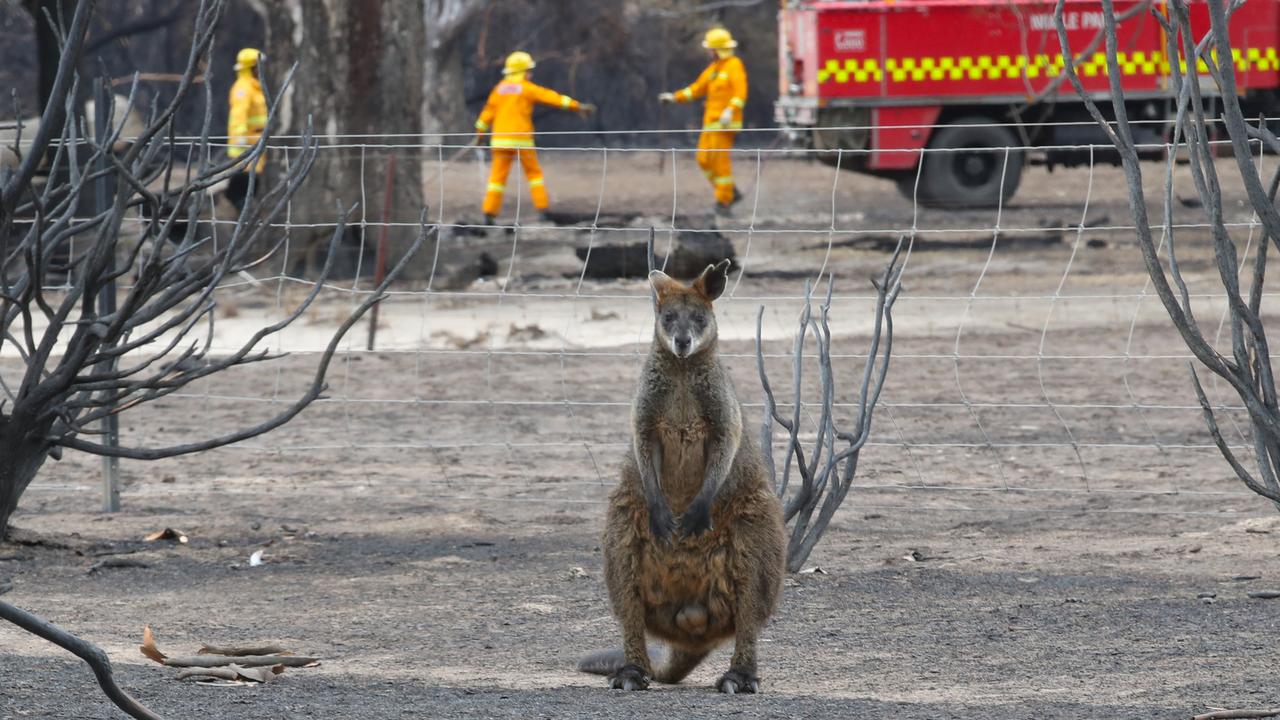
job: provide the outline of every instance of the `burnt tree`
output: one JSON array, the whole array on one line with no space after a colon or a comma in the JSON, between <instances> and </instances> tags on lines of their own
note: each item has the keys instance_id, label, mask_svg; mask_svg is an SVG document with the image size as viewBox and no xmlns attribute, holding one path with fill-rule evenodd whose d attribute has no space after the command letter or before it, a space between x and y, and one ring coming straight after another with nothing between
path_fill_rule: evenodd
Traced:
<instances>
[{"instance_id":1,"label":"burnt tree","mask_svg":"<svg viewBox=\"0 0 1280 720\"><path fill-rule=\"evenodd\" d=\"M328 264L308 296L290 315L260 330L229 355L210 352L217 287L225 280L271 260L286 243L286 234L273 227L312 169L317 147L305 125L295 162L240 213L233 229L212 235L201 219L209 217L212 188L257 160L270 140L266 132L251 151L232 161L210 141L213 123L207 111L203 134L195 141L181 140L173 122L180 105L192 100L193 80L208 55L223 0L202 0L196 16L195 41L175 97L168 106L155 108L140 137L121 143L124 124L111 117L111 103L102 103L105 130L85 136L88 123L74 103L78 64L95 2L80 0L66 28L54 87L29 151L16 169L0 168L0 350L20 357L21 369L0 368L0 540L7 534L9 519L23 493L49 458L58 458L64 447L112 457L156 459L206 450L260 435L289 421L323 393L327 367L343 335L380 298L387 284L373 290L339 327L317 364L311 387L281 413L227 434L166 447L117 447L97 441L95 423L178 391L192 382L230 368L274 358L261 344L299 317L323 290ZM329 247L338 243L354 208L339 208ZM53 157L49 181L39 181L35 170L45 156ZM68 119L58 126L50 120L60 107ZM108 84L99 78L95 95L105 98ZM410 251L388 277L388 283L404 266ZM424 240L424 229L409 248L412 252ZM280 105L271 103L269 128ZM110 292L121 279L122 291Z\"/></svg>"},{"instance_id":2,"label":"burnt tree","mask_svg":"<svg viewBox=\"0 0 1280 720\"><path fill-rule=\"evenodd\" d=\"M276 79L294 62L300 69L281 101L280 133L297 135L310 114L321 140L313 181L294 198L291 219L298 224L314 223L331 216L335 197L365 197L364 221L381 223L385 207L393 225L388 236L393 250L402 250L413 238L412 227L425 203L422 195L424 166L437 162L439 153L418 146L439 142L431 133L470 131L471 121L461 100L462 66L456 40L463 25L483 4L480 0L430 0L424 3L401 0L250 0L266 25L267 76ZM372 229L363 237L355 226L344 241L371 254L377 235ZM407 272L410 277L423 277L430 273L433 253L425 251ZM310 243L324 243L329 233L312 229ZM384 197L391 157L390 200ZM285 158L271 160L278 167Z\"/></svg>"},{"instance_id":3,"label":"burnt tree","mask_svg":"<svg viewBox=\"0 0 1280 720\"><path fill-rule=\"evenodd\" d=\"M1063 70L1093 118L1120 155L1140 251L1152 285L1178 333L1201 367L1221 378L1239 398L1247 415L1254 469L1250 470L1222 435L1214 408L1202 387L1196 363L1189 366L1191 382L1212 439L1238 478L1252 491L1280 506L1280 408L1263 307L1269 252L1280 247L1280 213L1275 202L1280 183L1280 170L1264 181L1260 165L1262 150L1280 153L1280 141L1263 118L1254 126L1247 121L1240 103L1229 30L1230 17L1242 1L1206 0L1209 28L1201 34L1193 30L1188 0L1170 0L1166 15L1152 8L1152 15L1164 31L1170 90L1177 102L1163 170L1162 223L1153 223L1144 187L1138 144L1126 109L1118 58L1117 17L1111 0L1102 0L1106 60L1110 79L1112 116L1108 118L1085 90L1077 74L1063 18L1064 0L1056 1L1054 20L1066 63ZM1178 261L1179 244L1207 242L1213 247L1215 275L1226 300L1231 341L1229 352L1220 351L1193 310L1193 297ZM1240 254L1241 234L1229 225L1221 187L1224 176L1236 175L1247 193L1246 207L1255 214L1263 232L1251 263ZM1208 232L1207 239L1173 223L1174 167L1185 155ZM1215 164L1214 132L1225 132L1236 170L1225 173ZM1215 118L1210 109L1216 105L1222 110Z\"/></svg>"},{"instance_id":4,"label":"burnt tree","mask_svg":"<svg viewBox=\"0 0 1280 720\"><path fill-rule=\"evenodd\" d=\"M836 402L838 390L831 355L832 337L829 320L834 281L829 277L826 297L815 319L812 307L812 285L806 282L805 303L800 315L792 349L790 417L782 413L765 368L762 336L764 307L760 307L757 319L756 347L757 367L764 394L765 409L761 433L765 464L774 490L783 502L788 535L786 566L789 572L799 572L852 487L862 451L870 436L873 414L886 381L892 355L893 333L892 309L902 289L900 259L905 244L900 238L890 259L880 276L871 279L876 295L873 330L858 387L852 397L853 416L849 427L840 427ZM815 345L819 387L818 417L812 443L806 448L802 439L805 351L809 336ZM775 423L785 431L783 468L780 479L773 454Z\"/></svg>"}]
</instances>

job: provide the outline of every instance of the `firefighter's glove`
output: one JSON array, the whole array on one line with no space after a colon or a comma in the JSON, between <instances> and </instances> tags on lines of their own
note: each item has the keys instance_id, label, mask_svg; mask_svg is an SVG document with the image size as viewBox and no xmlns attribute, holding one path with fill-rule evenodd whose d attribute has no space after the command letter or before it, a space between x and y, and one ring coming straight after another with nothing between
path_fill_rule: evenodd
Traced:
<instances>
[{"instance_id":1,"label":"firefighter's glove","mask_svg":"<svg viewBox=\"0 0 1280 720\"><path fill-rule=\"evenodd\" d=\"M590 103L581 103L577 112L581 117L585 118L597 112L597 105Z\"/></svg>"},{"instance_id":2,"label":"firefighter's glove","mask_svg":"<svg viewBox=\"0 0 1280 720\"><path fill-rule=\"evenodd\" d=\"M733 114L732 107L725 107L719 118L719 122L722 127L729 127L733 120Z\"/></svg>"},{"instance_id":3,"label":"firefighter's glove","mask_svg":"<svg viewBox=\"0 0 1280 720\"><path fill-rule=\"evenodd\" d=\"M666 104L675 103L675 97L674 93L668 92L663 92L658 95L658 101L661 103Z\"/></svg>"}]
</instances>

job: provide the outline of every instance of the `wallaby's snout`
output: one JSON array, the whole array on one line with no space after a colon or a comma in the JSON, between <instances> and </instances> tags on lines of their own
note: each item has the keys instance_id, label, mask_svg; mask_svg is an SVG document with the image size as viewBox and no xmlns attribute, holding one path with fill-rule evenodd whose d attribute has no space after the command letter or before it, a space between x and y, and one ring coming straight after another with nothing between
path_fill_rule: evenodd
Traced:
<instances>
[{"instance_id":1,"label":"wallaby's snout","mask_svg":"<svg viewBox=\"0 0 1280 720\"><path fill-rule=\"evenodd\" d=\"M655 331L660 344L673 355L679 358L687 358L714 344L718 333L712 304L723 292L727 283L727 272L731 261L725 260L714 265L710 265L691 283L687 286L658 270L651 272L649 278L657 299Z\"/></svg>"},{"instance_id":2,"label":"wallaby's snout","mask_svg":"<svg viewBox=\"0 0 1280 720\"><path fill-rule=\"evenodd\" d=\"M669 297L660 305L656 328L657 336L663 346L672 354L679 358L687 358L713 343L716 333L714 317L709 307L694 299L682 297Z\"/></svg>"}]
</instances>

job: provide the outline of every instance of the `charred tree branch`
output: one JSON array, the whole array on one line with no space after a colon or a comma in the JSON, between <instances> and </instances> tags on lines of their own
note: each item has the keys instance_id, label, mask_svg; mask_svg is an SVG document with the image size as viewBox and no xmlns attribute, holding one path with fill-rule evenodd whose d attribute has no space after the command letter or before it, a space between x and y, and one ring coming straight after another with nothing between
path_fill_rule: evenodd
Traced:
<instances>
[{"instance_id":1,"label":"charred tree branch","mask_svg":"<svg viewBox=\"0 0 1280 720\"><path fill-rule=\"evenodd\" d=\"M763 306L757 316L756 351L757 368L764 394L765 410L761 433L766 469L776 493L784 500L784 520L790 524L786 566L791 573L801 569L851 488L861 451L870 436L874 411L887 377L892 351L892 308L901 290L901 268L899 262L904 245L901 239L880 277L871 279L876 292L873 332L856 398L852 430L838 428L835 418L836 379L831 359L832 336L830 319L833 285L829 280L826 298L820 306L817 320L812 317L812 285L806 285L805 305L801 311L792 356L792 416L786 417L781 413L765 368L763 348ZM820 388L819 410L812 447L806 452L800 436L806 339L811 331L816 349ZM785 429L783 474L779 481L773 455L774 423ZM800 475L800 487L788 488L789 473L793 464Z\"/></svg>"},{"instance_id":2,"label":"charred tree branch","mask_svg":"<svg viewBox=\"0 0 1280 720\"><path fill-rule=\"evenodd\" d=\"M98 647L64 630L33 614L0 600L0 618L17 626L72 653L89 665L104 693L119 708L130 716L139 720L161 720L159 716L140 703L116 683L108 656Z\"/></svg>"}]
</instances>

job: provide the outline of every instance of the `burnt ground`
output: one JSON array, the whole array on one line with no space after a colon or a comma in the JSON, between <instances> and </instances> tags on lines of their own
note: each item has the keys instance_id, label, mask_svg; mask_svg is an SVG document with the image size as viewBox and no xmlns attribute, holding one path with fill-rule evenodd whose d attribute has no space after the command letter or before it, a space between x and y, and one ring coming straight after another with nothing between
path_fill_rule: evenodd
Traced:
<instances>
[{"instance_id":1,"label":"burnt ground","mask_svg":"<svg viewBox=\"0 0 1280 720\"><path fill-rule=\"evenodd\" d=\"M423 300L411 287L387 306L380 352L344 354L331 374L331 397L279 432L243 448L123 467L125 513L99 514L97 459L72 454L47 468L14 517L18 541L0 546L0 582L13 584L3 599L40 612L107 649L125 685L165 717L622 717L1179 718L1213 707L1274 706L1276 603L1247 595L1280 588L1275 509L1243 492L1207 441L1188 389L1185 360L1143 285L1135 247L1124 230L1091 229L1052 241L919 249L908 265L894 364L856 487L808 563L824 572L791 576L762 646L763 695L724 698L709 688L729 659L722 649L682 685L626 695L572 669L580 654L618 642L603 590L598 539L640 345L591 338L644 338L644 287L634 282L575 282L572 231L474 241L499 248L505 282ZM859 283L886 258L882 248L854 241L912 227L912 208L887 183L845 174L838 180L836 233L752 234L729 232L748 272L723 310L726 353L755 428L760 410L749 335L758 303L774 323L769 370L785 392L785 353L801 279L823 264ZM303 351L275 365L249 368L125 420L124 437L164 442L233 425L297 391L316 357ZM37 639L0 626L0 718L116 718L79 661ZM186 685L136 651L144 625L170 653L194 651L201 643L272 640L324 659L319 668L292 670L268 687ZM824 167L779 161L759 174L772 190L757 228L829 228L832 174ZM1080 222L1087 173L1032 170L1000 226L1028 230ZM546 160L553 191L566 212L590 212L595 202L587 162ZM670 211L670 191L643 181L653 169L640 164L607 197L655 218ZM854 287L836 306L840 352L855 356L865 344L867 293ZM1098 228L1128 223L1117 172L1098 170L1089 216ZM918 228L990 228L993 212L923 212ZM1191 236L1183 259L1194 288L1210 288L1209 259ZM189 545L145 544L141 537L166 525L188 533ZM345 307L335 300L305 322L319 332ZM856 358L843 359L837 376L846 388L861 370ZM146 567L90 569L116 555L138 560ZM236 295L241 319L271 304ZM257 549L266 563L247 567Z\"/></svg>"}]
</instances>

